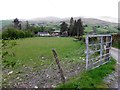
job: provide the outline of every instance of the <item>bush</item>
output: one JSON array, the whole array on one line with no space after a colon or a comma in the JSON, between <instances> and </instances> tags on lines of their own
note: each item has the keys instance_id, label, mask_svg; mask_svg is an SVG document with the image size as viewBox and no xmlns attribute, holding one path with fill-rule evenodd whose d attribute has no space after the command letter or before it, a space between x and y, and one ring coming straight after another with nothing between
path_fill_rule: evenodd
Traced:
<instances>
[{"instance_id":1,"label":"bush","mask_svg":"<svg viewBox=\"0 0 120 90\"><path fill-rule=\"evenodd\" d=\"M114 34L112 35L113 41L112 39L113 47L119 48L120 50L120 33L118 34Z\"/></svg>"},{"instance_id":2,"label":"bush","mask_svg":"<svg viewBox=\"0 0 120 90\"><path fill-rule=\"evenodd\" d=\"M16 63L16 60L15 59L13 60L6 59L6 56L11 57L15 58L13 57L15 57L15 53L12 51L7 50L10 48L13 48L16 44L16 42L14 41L6 40L2 40L2 46L1 44L2 54L2 61L3 67L14 67Z\"/></svg>"},{"instance_id":3,"label":"bush","mask_svg":"<svg viewBox=\"0 0 120 90\"><path fill-rule=\"evenodd\" d=\"M28 31L24 31L25 35L25 37L33 37L34 35L32 32Z\"/></svg>"},{"instance_id":4,"label":"bush","mask_svg":"<svg viewBox=\"0 0 120 90\"><path fill-rule=\"evenodd\" d=\"M20 30L19 32L18 30L18 37L20 38L24 38L25 37L25 33L24 32Z\"/></svg>"},{"instance_id":5,"label":"bush","mask_svg":"<svg viewBox=\"0 0 120 90\"><path fill-rule=\"evenodd\" d=\"M83 36L75 36L74 38L79 40L80 41L86 42L85 41L85 37Z\"/></svg>"},{"instance_id":6,"label":"bush","mask_svg":"<svg viewBox=\"0 0 120 90\"><path fill-rule=\"evenodd\" d=\"M2 39L8 40L9 39L13 40L14 39L24 38L29 37L33 37L34 35L29 31L18 30L14 28L9 28L5 30L2 32Z\"/></svg>"},{"instance_id":7,"label":"bush","mask_svg":"<svg viewBox=\"0 0 120 90\"><path fill-rule=\"evenodd\" d=\"M120 42L120 34L114 34L112 35L113 39L113 43L117 43Z\"/></svg>"},{"instance_id":8,"label":"bush","mask_svg":"<svg viewBox=\"0 0 120 90\"><path fill-rule=\"evenodd\" d=\"M14 29L10 28L8 28L8 29L2 32L2 38L5 39L17 39L18 38L17 33L18 35L18 31Z\"/></svg>"}]
</instances>

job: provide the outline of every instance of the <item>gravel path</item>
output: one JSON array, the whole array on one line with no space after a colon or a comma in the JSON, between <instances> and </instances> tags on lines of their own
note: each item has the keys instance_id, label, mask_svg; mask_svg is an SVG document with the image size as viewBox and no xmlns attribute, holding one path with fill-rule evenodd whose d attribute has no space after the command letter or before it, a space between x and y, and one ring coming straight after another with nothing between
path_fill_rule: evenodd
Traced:
<instances>
[{"instance_id":1,"label":"gravel path","mask_svg":"<svg viewBox=\"0 0 120 90\"><path fill-rule=\"evenodd\" d=\"M8 76L6 77L8 78L4 77L3 80L4 82L3 87L5 88L9 88L7 87L12 88L53 88L57 86L58 84L62 83L61 81L60 74L58 68L56 64L53 64L48 67L44 69L40 70L39 71L39 67L34 69L34 68L23 66L25 67L21 67L21 71L15 71L17 72L10 70L7 69L3 70L3 74ZM85 65L84 62L75 63L70 61L65 61L67 62L63 61L65 62L61 62L61 67L63 68L66 81L67 81L71 78L74 77L84 70Z\"/></svg>"},{"instance_id":2,"label":"gravel path","mask_svg":"<svg viewBox=\"0 0 120 90\"><path fill-rule=\"evenodd\" d=\"M117 60L116 70L114 72L104 79L104 80L107 84L109 88L118 88L118 90L120 90L120 67L119 69L120 65L120 50L117 49L112 47L110 51L113 58Z\"/></svg>"}]
</instances>

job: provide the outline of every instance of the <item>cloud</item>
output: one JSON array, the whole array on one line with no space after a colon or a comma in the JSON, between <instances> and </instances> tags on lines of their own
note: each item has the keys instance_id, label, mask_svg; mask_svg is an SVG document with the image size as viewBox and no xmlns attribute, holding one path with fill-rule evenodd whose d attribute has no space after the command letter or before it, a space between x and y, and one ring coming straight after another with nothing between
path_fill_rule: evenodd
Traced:
<instances>
[{"instance_id":1,"label":"cloud","mask_svg":"<svg viewBox=\"0 0 120 90\"><path fill-rule=\"evenodd\" d=\"M61 17L81 16L89 16L93 17L98 16L106 16L117 17L118 13L118 1L120 0L3 0L1 1L0 10L2 14L0 14L0 19L7 19L16 18L16 17L25 19L40 17L52 16Z\"/></svg>"}]
</instances>

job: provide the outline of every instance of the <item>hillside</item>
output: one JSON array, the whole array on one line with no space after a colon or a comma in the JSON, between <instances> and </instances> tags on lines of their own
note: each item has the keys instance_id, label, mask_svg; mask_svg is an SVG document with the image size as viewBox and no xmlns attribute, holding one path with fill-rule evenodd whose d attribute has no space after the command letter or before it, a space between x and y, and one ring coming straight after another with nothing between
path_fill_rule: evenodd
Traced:
<instances>
[{"instance_id":1,"label":"hillside","mask_svg":"<svg viewBox=\"0 0 120 90\"><path fill-rule=\"evenodd\" d=\"M102 20L94 18L90 18L78 17L74 17L74 20L76 20L80 18L82 19L83 23L83 24L87 24L88 26L89 27L85 29L89 31L88 32L90 31L88 29L92 30L92 26L101 26L102 31L108 31L114 32L115 33L119 31L116 29L118 26L119 25L115 22L108 22L110 20L110 17L109 19L108 17L109 20L107 21ZM36 18L27 20L28 21L29 21L30 24L34 24L38 25L42 26L41 25L49 27L56 28L54 27L55 25L59 26L62 21L64 21L69 24L70 17L65 18L51 17L44 17L42 18ZM14 20L2 20L2 27L5 27L10 25L14 23L11 22ZM22 19L19 20L23 22L22 23L23 27L24 27L26 23L25 22L26 20ZM114 18L111 18L111 20L111 21L115 21L113 20L112 19ZM106 30L105 29L106 29L105 27L107 27L107 28L108 29Z\"/></svg>"}]
</instances>

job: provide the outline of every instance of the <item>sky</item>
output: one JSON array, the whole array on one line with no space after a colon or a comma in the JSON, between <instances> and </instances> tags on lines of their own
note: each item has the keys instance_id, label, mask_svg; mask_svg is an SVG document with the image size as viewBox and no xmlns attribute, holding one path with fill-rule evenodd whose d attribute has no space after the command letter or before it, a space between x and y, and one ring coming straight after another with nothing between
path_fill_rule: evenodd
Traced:
<instances>
[{"instance_id":1,"label":"sky","mask_svg":"<svg viewBox=\"0 0 120 90\"><path fill-rule=\"evenodd\" d=\"M69 17L75 17L79 16L86 17L97 17L106 16L111 17L118 18L118 4L119 0L0 0L0 9L1 13L0 14L0 20L9 19L13 19L17 17L17 18L22 19L29 19L41 17L48 17L50 16L62 18Z\"/></svg>"}]
</instances>

